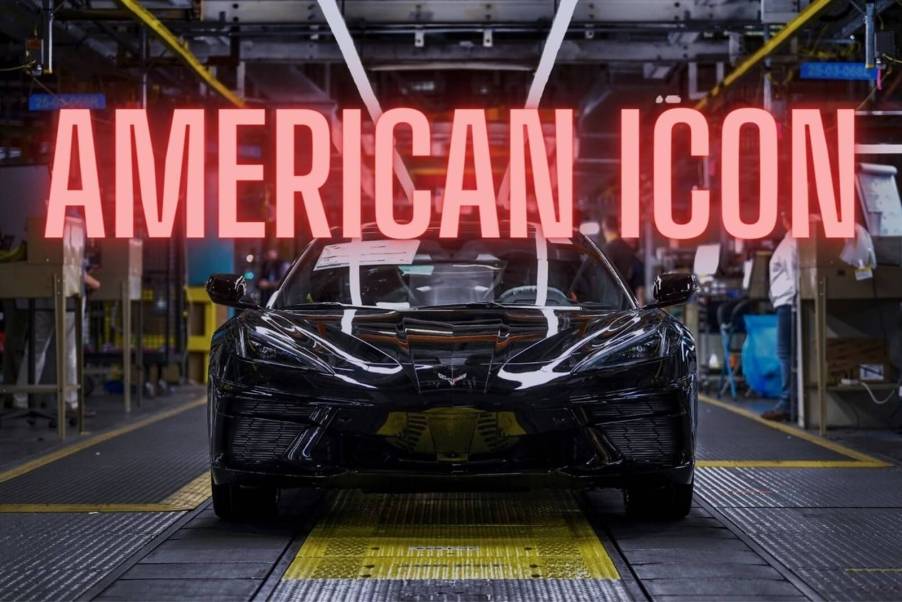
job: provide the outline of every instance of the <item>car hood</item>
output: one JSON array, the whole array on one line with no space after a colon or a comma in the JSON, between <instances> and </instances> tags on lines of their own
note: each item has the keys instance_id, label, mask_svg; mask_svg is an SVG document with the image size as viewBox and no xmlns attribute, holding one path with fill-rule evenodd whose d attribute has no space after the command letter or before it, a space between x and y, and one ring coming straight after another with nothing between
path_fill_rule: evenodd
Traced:
<instances>
[{"instance_id":1,"label":"car hood","mask_svg":"<svg viewBox=\"0 0 902 602\"><path fill-rule=\"evenodd\" d=\"M270 341L279 346L282 363L290 364L293 349L299 366L308 365L312 355L334 369L339 376L361 383L388 378L409 379L420 392L456 390L485 391L496 381L505 381L517 389L549 382L572 371L582 360L609 349L619 349L663 331L670 320L663 311L639 309L612 311L526 307L522 308L393 310L373 309L319 310L265 310L245 312L239 319L240 327L259 344Z\"/></svg>"}]
</instances>

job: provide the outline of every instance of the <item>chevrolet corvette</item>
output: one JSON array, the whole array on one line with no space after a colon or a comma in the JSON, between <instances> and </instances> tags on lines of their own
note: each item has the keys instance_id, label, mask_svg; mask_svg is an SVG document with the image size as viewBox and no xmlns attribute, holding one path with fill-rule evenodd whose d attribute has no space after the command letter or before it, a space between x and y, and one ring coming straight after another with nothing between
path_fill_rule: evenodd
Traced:
<instances>
[{"instance_id":1,"label":"chevrolet corvette","mask_svg":"<svg viewBox=\"0 0 902 602\"><path fill-rule=\"evenodd\" d=\"M692 501L697 395L695 344L689 330L662 308L687 301L696 288L693 275L667 272L656 279L652 302L641 307L602 251L578 231L566 239L546 239L535 226L524 239L482 239L477 226L462 224L459 239L440 238L436 229L417 240L386 240L372 227L358 239L317 239L305 248L264 308L248 296L244 277L232 274L211 275L206 287L212 300L239 310L214 333L211 350L208 413L214 510L222 518L247 518L274 510L281 489L290 487L353 488L382 491L423 491L477 489L614 487L622 489L628 514L676 519L687 515Z\"/></svg>"}]
</instances>

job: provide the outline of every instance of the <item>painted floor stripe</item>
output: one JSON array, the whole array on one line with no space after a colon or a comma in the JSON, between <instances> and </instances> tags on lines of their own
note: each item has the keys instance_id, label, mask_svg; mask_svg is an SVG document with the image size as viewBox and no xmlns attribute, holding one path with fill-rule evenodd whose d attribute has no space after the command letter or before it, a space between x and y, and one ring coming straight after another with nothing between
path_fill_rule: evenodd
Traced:
<instances>
[{"instance_id":1,"label":"painted floor stripe","mask_svg":"<svg viewBox=\"0 0 902 602\"><path fill-rule=\"evenodd\" d=\"M211 481L209 472L205 471L197 477L163 500L162 504L180 507L187 509L194 509L212 495L211 486Z\"/></svg>"},{"instance_id":2,"label":"painted floor stripe","mask_svg":"<svg viewBox=\"0 0 902 602\"><path fill-rule=\"evenodd\" d=\"M422 580L598 579L619 580L620 576L607 551L569 492L536 492L520 494L468 493L422 494L366 494L355 491L344 491L337 494L330 508L314 527L284 575L283 580L334 579Z\"/></svg>"},{"instance_id":3,"label":"painted floor stripe","mask_svg":"<svg viewBox=\"0 0 902 602\"><path fill-rule=\"evenodd\" d=\"M814 469L859 468L886 468L888 464L881 462L867 462L855 460L728 460L697 460L696 465L700 469L713 468L791 468Z\"/></svg>"},{"instance_id":4,"label":"painted floor stripe","mask_svg":"<svg viewBox=\"0 0 902 602\"><path fill-rule=\"evenodd\" d=\"M850 458L850 461L779 460L710 460L700 461L696 464L701 468L727 467L746 468L885 468L893 465L838 443L787 424L766 420L757 414L734 404L722 401L704 394L699 394L699 400L734 413L768 427Z\"/></svg>"}]
</instances>

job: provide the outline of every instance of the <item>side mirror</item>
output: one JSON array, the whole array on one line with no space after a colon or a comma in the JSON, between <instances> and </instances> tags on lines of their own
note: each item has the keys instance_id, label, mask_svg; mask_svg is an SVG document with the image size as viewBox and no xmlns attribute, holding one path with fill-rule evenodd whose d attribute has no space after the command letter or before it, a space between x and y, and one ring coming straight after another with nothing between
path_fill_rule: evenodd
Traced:
<instances>
[{"instance_id":1,"label":"side mirror","mask_svg":"<svg viewBox=\"0 0 902 602\"><path fill-rule=\"evenodd\" d=\"M686 303L696 291L698 287L697 280L694 274L671 272L659 275L656 279L653 288L653 294L654 302L645 307L663 307Z\"/></svg>"},{"instance_id":2,"label":"side mirror","mask_svg":"<svg viewBox=\"0 0 902 602\"><path fill-rule=\"evenodd\" d=\"M239 308L255 308L259 306L247 296L246 290L247 286L244 276L239 274L213 274L208 279L206 286L206 290L210 298L214 303L227 306Z\"/></svg>"}]
</instances>

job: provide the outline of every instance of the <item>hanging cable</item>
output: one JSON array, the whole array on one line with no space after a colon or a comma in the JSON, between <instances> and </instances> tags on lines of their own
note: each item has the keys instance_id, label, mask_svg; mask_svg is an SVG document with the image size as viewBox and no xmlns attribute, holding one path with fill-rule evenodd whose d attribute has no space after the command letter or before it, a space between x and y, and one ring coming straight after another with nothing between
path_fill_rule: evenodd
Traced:
<instances>
[{"instance_id":1,"label":"hanging cable","mask_svg":"<svg viewBox=\"0 0 902 602\"><path fill-rule=\"evenodd\" d=\"M13 67L0 67L0 72L12 72L22 70L26 70L32 68L37 62L33 60L27 63Z\"/></svg>"},{"instance_id":2,"label":"hanging cable","mask_svg":"<svg viewBox=\"0 0 902 602\"><path fill-rule=\"evenodd\" d=\"M902 383L897 383L896 389L891 390L887 396L883 400L878 400L869 385L864 381L860 381L860 383L864 388L871 398L873 402L877 405L883 405L887 403L893 396L897 394L898 388Z\"/></svg>"}]
</instances>

